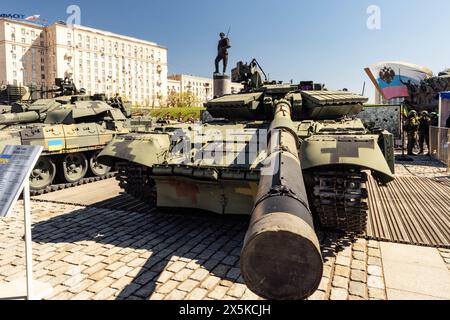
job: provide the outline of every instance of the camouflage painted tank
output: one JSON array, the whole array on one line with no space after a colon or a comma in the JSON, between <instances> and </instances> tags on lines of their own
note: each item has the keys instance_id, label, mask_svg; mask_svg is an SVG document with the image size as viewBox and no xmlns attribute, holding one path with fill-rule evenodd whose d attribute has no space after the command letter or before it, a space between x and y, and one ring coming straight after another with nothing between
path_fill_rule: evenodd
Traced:
<instances>
[{"instance_id":1,"label":"camouflage painted tank","mask_svg":"<svg viewBox=\"0 0 450 320\"><path fill-rule=\"evenodd\" d=\"M411 108L419 112L425 110L431 112L438 112L439 103L438 94L445 91L450 91L450 69L446 69L438 74L438 76L428 78L424 80L418 85L413 84L408 86L409 96L405 99L405 103Z\"/></svg>"},{"instance_id":2,"label":"camouflage painted tank","mask_svg":"<svg viewBox=\"0 0 450 320\"><path fill-rule=\"evenodd\" d=\"M30 178L30 187L34 194L49 190L50 186L54 184L76 184L86 177L102 177L108 174L111 168L97 162L97 155L101 150L115 135L129 132L130 121L125 114L126 110L120 100L106 101L102 95L91 96L79 95L78 91L62 92L59 97L48 99L39 99L20 112L7 112L0 115L0 151L8 144L39 145L43 146L44 150Z\"/></svg>"},{"instance_id":3,"label":"camouflage painted tank","mask_svg":"<svg viewBox=\"0 0 450 320\"><path fill-rule=\"evenodd\" d=\"M250 64L239 63L233 71L233 81L244 83L245 88L241 93L223 96L207 103L205 107L214 120L200 125L171 125L154 127L151 133L138 136L131 134L116 137L99 155L99 162L109 165L118 162L120 186L129 194L160 207L192 208L223 214L240 214L252 216L241 254L241 273L248 287L262 297L273 299L302 299L313 293L321 281L323 264L315 228L320 227L355 232L365 232L367 217L367 171L381 183L388 183L394 179L393 141L391 133L383 131L370 132L357 117L367 99L361 96L343 91L325 91L321 85L293 85L264 81L264 73L254 59Z\"/></svg>"}]
</instances>

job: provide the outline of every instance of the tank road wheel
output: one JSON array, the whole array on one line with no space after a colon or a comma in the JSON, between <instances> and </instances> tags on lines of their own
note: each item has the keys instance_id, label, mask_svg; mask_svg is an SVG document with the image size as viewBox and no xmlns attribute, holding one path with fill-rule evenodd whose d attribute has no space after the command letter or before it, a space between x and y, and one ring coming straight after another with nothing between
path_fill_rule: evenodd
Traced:
<instances>
[{"instance_id":1,"label":"tank road wheel","mask_svg":"<svg viewBox=\"0 0 450 320\"><path fill-rule=\"evenodd\" d=\"M81 179L85 177L88 169L88 161L86 157L83 153L75 153L69 154L64 156L62 160L62 170L61 175L66 182L73 183L77 182Z\"/></svg>"},{"instance_id":2,"label":"tank road wheel","mask_svg":"<svg viewBox=\"0 0 450 320\"><path fill-rule=\"evenodd\" d=\"M312 208L315 213L316 219L323 228L336 230L356 233L360 234L365 232L367 226L368 206L367 202L368 194L366 187L367 178L367 174L356 169L341 171L321 171L314 175L314 183Z\"/></svg>"},{"instance_id":3,"label":"tank road wheel","mask_svg":"<svg viewBox=\"0 0 450 320\"><path fill-rule=\"evenodd\" d=\"M50 158L46 157L42 157L37 161L36 165L32 171L29 181L30 181L30 190L40 190L44 189L50 185L51 185L55 177L56 171L56 167L54 162Z\"/></svg>"},{"instance_id":4,"label":"tank road wheel","mask_svg":"<svg viewBox=\"0 0 450 320\"><path fill-rule=\"evenodd\" d=\"M112 167L101 164L97 161L97 157L100 152L97 152L92 154L89 160L89 168L93 175L97 176L101 176L100 177L105 175L111 171L111 168Z\"/></svg>"}]
</instances>

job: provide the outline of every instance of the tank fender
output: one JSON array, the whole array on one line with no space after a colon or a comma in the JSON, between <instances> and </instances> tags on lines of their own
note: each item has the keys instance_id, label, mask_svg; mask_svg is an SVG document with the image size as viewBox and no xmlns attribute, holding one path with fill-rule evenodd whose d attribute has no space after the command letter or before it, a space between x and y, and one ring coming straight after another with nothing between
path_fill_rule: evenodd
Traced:
<instances>
[{"instance_id":1,"label":"tank fender","mask_svg":"<svg viewBox=\"0 0 450 320\"><path fill-rule=\"evenodd\" d=\"M114 162L122 160L128 161L145 166L152 166L155 164L163 162L170 148L170 139L168 134L147 134L145 135L121 135L114 138L102 151L97 158L100 163L111 166Z\"/></svg>"},{"instance_id":2,"label":"tank fender","mask_svg":"<svg viewBox=\"0 0 450 320\"><path fill-rule=\"evenodd\" d=\"M325 136L316 136L304 140L301 145L300 154L302 169L306 170L325 166L336 165L350 165L372 170L375 178L384 184L394 180L394 175L389 166L377 142L378 136L349 136L345 137Z\"/></svg>"}]
</instances>

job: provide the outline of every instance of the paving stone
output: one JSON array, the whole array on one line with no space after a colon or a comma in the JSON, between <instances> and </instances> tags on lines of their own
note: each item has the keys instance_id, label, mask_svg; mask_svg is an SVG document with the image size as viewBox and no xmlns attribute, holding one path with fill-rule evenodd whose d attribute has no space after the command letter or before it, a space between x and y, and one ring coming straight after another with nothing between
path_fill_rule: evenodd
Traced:
<instances>
[{"instance_id":1,"label":"paving stone","mask_svg":"<svg viewBox=\"0 0 450 320\"><path fill-rule=\"evenodd\" d=\"M89 276L88 278L95 281L98 281L108 276L111 272L106 270L101 270Z\"/></svg>"},{"instance_id":2,"label":"paving stone","mask_svg":"<svg viewBox=\"0 0 450 320\"><path fill-rule=\"evenodd\" d=\"M366 244L358 243L358 242L353 244L353 251L364 252L366 252Z\"/></svg>"},{"instance_id":3,"label":"paving stone","mask_svg":"<svg viewBox=\"0 0 450 320\"><path fill-rule=\"evenodd\" d=\"M207 294L209 292L205 289L201 288L195 288L192 292L187 295L186 298L188 300L200 300L204 298Z\"/></svg>"},{"instance_id":4,"label":"paving stone","mask_svg":"<svg viewBox=\"0 0 450 320\"><path fill-rule=\"evenodd\" d=\"M350 257L346 257L341 255L338 255L335 263L338 265L340 265L349 267L351 264L351 259Z\"/></svg>"},{"instance_id":5,"label":"paving stone","mask_svg":"<svg viewBox=\"0 0 450 320\"><path fill-rule=\"evenodd\" d=\"M369 275L377 276L381 277L383 276L383 272L381 267L373 265L372 266L368 266L368 270L367 271Z\"/></svg>"},{"instance_id":6,"label":"paving stone","mask_svg":"<svg viewBox=\"0 0 450 320\"><path fill-rule=\"evenodd\" d=\"M156 278L158 274L159 273L151 271L148 271L141 273L133 280L134 282L139 284L144 285Z\"/></svg>"},{"instance_id":7,"label":"paving stone","mask_svg":"<svg viewBox=\"0 0 450 320\"><path fill-rule=\"evenodd\" d=\"M129 273L133 268L127 266L123 266L121 267L109 275L111 277L115 279L119 279L123 277Z\"/></svg>"},{"instance_id":8,"label":"paving stone","mask_svg":"<svg viewBox=\"0 0 450 320\"><path fill-rule=\"evenodd\" d=\"M348 291L350 295L358 296L362 298L365 298L367 295L367 288L365 284L360 282L350 281L349 286L349 291Z\"/></svg>"},{"instance_id":9,"label":"paving stone","mask_svg":"<svg viewBox=\"0 0 450 320\"><path fill-rule=\"evenodd\" d=\"M179 285L178 288L179 290L189 292L193 290L193 289L199 285L199 282L191 279L188 279Z\"/></svg>"},{"instance_id":10,"label":"paving stone","mask_svg":"<svg viewBox=\"0 0 450 320\"><path fill-rule=\"evenodd\" d=\"M159 293L166 294L168 294L173 290L179 285L179 282L172 280L171 280L158 287L156 291Z\"/></svg>"},{"instance_id":11,"label":"paving stone","mask_svg":"<svg viewBox=\"0 0 450 320\"><path fill-rule=\"evenodd\" d=\"M185 268L175 274L172 278L174 280L182 282L188 279L189 277L193 272L193 270Z\"/></svg>"},{"instance_id":12,"label":"paving stone","mask_svg":"<svg viewBox=\"0 0 450 320\"><path fill-rule=\"evenodd\" d=\"M115 271L119 269L120 268L125 265L124 263L119 261L120 262L115 262L111 264L110 264L104 269L111 271ZM105 263L107 263L106 261Z\"/></svg>"},{"instance_id":13,"label":"paving stone","mask_svg":"<svg viewBox=\"0 0 450 320\"><path fill-rule=\"evenodd\" d=\"M178 272L183 269L186 265L186 263L185 262L177 261L173 263L166 269L169 271L176 272L174 273Z\"/></svg>"},{"instance_id":14,"label":"paving stone","mask_svg":"<svg viewBox=\"0 0 450 320\"><path fill-rule=\"evenodd\" d=\"M242 297L244 293L247 288L244 284L240 284L234 283L236 284L233 284L229 290L228 289L227 295L232 296L230 297L240 298Z\"/></svg>"},{"instance_id":15,"label":"paving stone","mask_svg":"<svg viewBox=\"0 0 450 320\"><path fill-rule=\"evenodd\" d=\"M187 292L182 291L178 290L174 290L168 294L164 299L167 300L180 300L184 299L184 298L187 294Z\"/></svg>"},{"instance_id":16,"label":"paving stone","mask_svg":"<svg viewBox=\"0 0 450 320\"><path fill-rule=\"evenodd\" d=\"M379 258L381 257L381 253L380 249L370 248L368 250L368 255L373 257L377 257Z\"/></svg>"},{"instance_id":17,"label":"paving stone","mask_svg":"<svg viewBox=\"0 0 450 320\"><path fill-rule=\"evenodd\" d=\"M368 261L368 265L380 266L381 268L382 263L381 259L376 257L370 257L369 255Z\"/></svg>"},{"instance_id":18,"label":"paving stone","mask_svg":"<svg viewBox=\"0 0 450 320\"><path fill-rule=\"evenodd\" d=\"M364 271L367 269L367 266L365 261L353 260L352 259L351 265L351 269L354 269Z\"/></svg>"},{"instance_id":19,"label":"paving stone","mask_svg":"<svg viewBox=\"0 0 450 320\"><path fill-rule=\"evenodd\" d=\"M99 292L94 296L93 295L92 299L97 300L105 300L109 298L115 294L116 293L116 289L115 289L108 287L106 288L105 288Z\"/></svg>"},{"instance_id":20,"label":"paving stone","mask_svg":"<svg viewBox=\"0 0 450 320\"><path fill-rule=\"evenodd\" d=\"M133 278L125 276L123 277L122 277L115 282L111 284L111 288L120 289L124 288L125 287L130 284L133 280Z\"/></svg>"},{"instance_id":21,"label":"paving stone","mask_svg":"<svg viewBox=\"0 0 450 320\"><path fill-rule=\"evenodd\" d=\"M316 290L309 298L308 296L308 300L326 300L326 294L325 292L320 290Z\"/></svg>"},{"instance_id":22,"label":"paving stone","mask_svg":"<svg viewBox=\"0 0 450 320\"><path fill-rule=\"evenodd\" d=\"M330 300L347 300L348 298L348 292L346 289L338 288L332 288L330 298Z\"/></svg>"},{"instance_id":23,"label":"paving stone","mask_svg":"<svg viewBox=\"0 0 450 320\"><path fill-rule=\"evenodd\" d=\"M71 297L71 300L89 300L95 295L91 292L87 291L81 291L80 293L76 294L76 295Z\"/></svg>"},{"instance_id":24,"label":"paving stone","mask_svg":"<svg viewBox=\"0 0 450 320\"><path fill-rule=\"evenodd\" d=\"M340 265L336 265L334 272L335 275L337 276L341 276L347 278L350 276L350 267Z\"/></svg>"},{"instance_id":25,"label":"paving stone","mask_svg":"<svg viewBox=\"0 0 450 320\"><path fill-rule=\"evenodd\" d=\"M363 270L352 269L351 271L350 280L358 282L365 283L367 282L367 277L366 272L362 271Z\"/></svg>"},{"instance_id":26,"label":"paving stone","mask_svg":"<svg viewBox=\"0 0 450 320\"><path fill-rule=\"evenodd\" d=\"M352 256L354 260L364 261L364 263L367 259L367 257L366 253L360 251L357 251L353 252Z\"/></svg>"},{"instance_id":27,"label":"paving stone","mask_svg":"<svg viewBox=\"0 0 450 320\"><path fill-rule=\"evenodd\" d=\"M201 268L199 268L188 277L194 280L201 281L207 277L210 274L208 270Z\"/></svg>"},{"instance_id":28,"label":"paving stone","mask_svg":"<svg viewBox=\"0 0 450 320\"><path fill-rule=\"evenodd\" d=\"M105 288L111 285L115 280L111 278L107 277L105 277L100 280L95 282L95 283L86 289L94 293L98 293Z\"/></svg>"},{"instance_id":29,"label":"paving stone","mask_svg":"<svg viewBox=\"0 0 450 320\"><path fill-rule=\"evenodd\" d=\"M323 291L326 292L327 292L330 286L331 282L330 278L322 277L321 281L319 285L318 289Z\"/></svg>"},{"instance_id":30,"label":"paving stone","mask_svg":"<svg viewBox=\"0 0 450 320\"><path fill-rule=\"evenodd\" d=\"M164 299L166 295L158 293L154 292L156 293L154 293L150 296L149 300L162 300ZM137 299L140 300L140 298Z\"/></svg>"},{"instance_id":31,"label":"paving stone","mask_svg":"<svg viewBox=\"0 0 450 320\"><path fill-rule=\"evenodd\" d=\"M140 267L144 266L147 261L147 259L143 258L136 258L129 261L128 260L127 266L134 268ZM125 262L126 263L122 258L121 261Z\"/></svg>"},{"instance_id":32,"label":"paving stone","mask_svg":"<svg viewBox=\"0 0 450 320\"><path fill-rule=\"evenodd\" d=\"M384 284L383 278L381 277L370 275L368 276L367 285L371 288L373 288L384 289L385 285Z\"/></svg>"},{"instance_id":33,"label":"paving stone","mask_svg":"<svg viewBox=\"0 0 450 320\"><path fill-rule=\"evenodd\" d=\"M346 289L348 288L349 279L345 277L338 276L334 276L333 278L333 282L332 283L333 287L341 288Z\"/></svg>"},{"instance_id":34,"label":"paving stone","mask_svg":"<svg viewBox=\"0 0 450 320\"><path fill-rule=\"evenodd\" d=\"M219 278L215 276L209 276L202 282L200 286L208 290L212 289L212 288L220 282L220 278Z\"/></svg>"},{"instance_id":35,"label":"paving stone","mask_svg":"<svg viewBox=\"0 0 450 320\"><path fill-rule=\"evenodd\" d=\"M222 299L228 290L229 289L228 287L224 287L219 285L220 286L215 287L213 291L208 294L208 297L218 300Z\"/></svg>"},{"instance_id":36,"label":"paving stone","mask_svg":"<svg viewBox=\"0 0 450 320\"><path fill-rule=\"evenodd\" d=\"M380 248L379 243L378 241L373 240L369 240L368 243L368 247L371 248L379 249Z\"/></svg>"},{"instance_id":37,"label":"paving stone","mask_svg":"<svg viewBox=\"0 0 450 320\"><path fill-rule=\"evenodd\" d=\"M385 290L381 289L373 288L369 287L368 289L369 295L369 299L374 300L384 300L386 299L386 295Z\"/></svg>"}]
</instances>

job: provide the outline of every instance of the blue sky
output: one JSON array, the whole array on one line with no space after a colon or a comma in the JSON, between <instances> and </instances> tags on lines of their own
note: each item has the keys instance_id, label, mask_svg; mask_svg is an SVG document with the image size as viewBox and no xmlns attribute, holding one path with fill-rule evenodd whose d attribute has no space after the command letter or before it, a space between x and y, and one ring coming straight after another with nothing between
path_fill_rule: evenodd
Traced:
<instances>
[{"instance_id":1,"label":"blue sky","mask_svg":"<svg viewBox=\"0 0 450 320\"><path fill-rule=\"evenodd\" d=\"M346 87L355 92L361 92L364 80L367 82L366 95L373 96L373 88L363 70L367 65L384 60L399 60L420 64L428 67L436 73L450 66L450 41L448 41L450 1L444 0L413 1L409 0L318 0L314 1L290 0L232 0L224 1L202 0L146 0L109 1L97 0L83 1L48 0L34 1L16 0L1 4L1 13L22 13L28 15L39 14L50 22L67 19L66 9L68 5L77 4L81 9L81 24L156 42L169 49L169 73L185 73L211 77L219 32L226 32L231 25L230 66L234 66L237 61L257 58L271 79L290 81L310 80L326 83L329 89L341 89ZM369 16L366 12L369 5L377 5L381 10L381 30L369 30L365 24Z\"/></svg>"}]
</instances>

